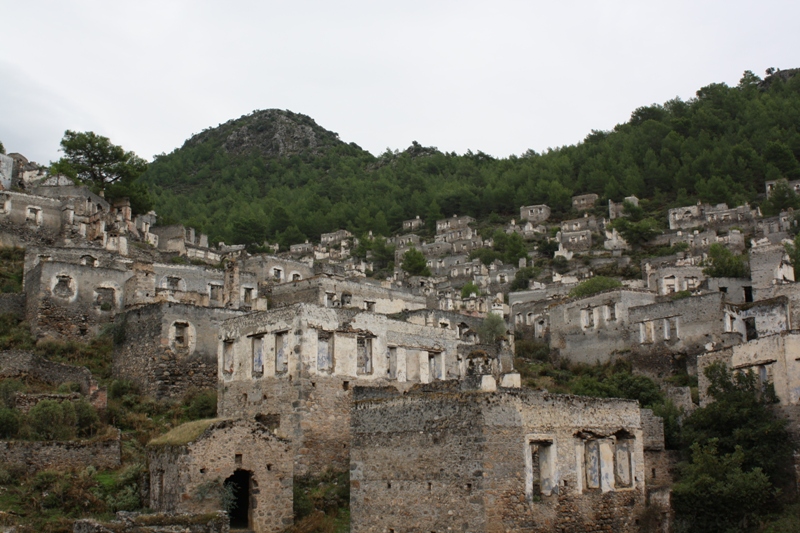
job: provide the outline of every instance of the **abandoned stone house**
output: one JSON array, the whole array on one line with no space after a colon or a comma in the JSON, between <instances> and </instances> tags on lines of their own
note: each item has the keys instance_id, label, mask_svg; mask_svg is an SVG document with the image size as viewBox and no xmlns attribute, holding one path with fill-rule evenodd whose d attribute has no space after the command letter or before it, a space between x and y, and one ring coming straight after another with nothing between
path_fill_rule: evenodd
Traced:
<instances>
[{"instance_id":1,"label":"abandoned stone house","mask_svg":"<svg viewBox=\"0 0 800 533\"><path fill-rule=\"evenodd\" d=\"M670 262L661 263L653 261L644 261L643 266L643 275L645 279L647 289L655 292L661 296L673 294L684 291L694 292L700 289L707 277L703 272L704 267L691 265L677 266Z\"/></svg>"},{"instance_id":2,"label":"abandoned stone house","mask_svg":"<svg viewBox=\"0 0 800 533\"><path fill-rule=\"evenodd\" d=\"M295 472L300 474L329 466L347 469L349 442L349 407L353 385L381 386L390 384L402 389L415 383L459 379L466 375L467 361L458 354L458 329L427 326L393 320L378 314L352 309L336 309L298 303L292 306L230 319L222 324L219 335L218 362L219 395L218 414L225 417L265 415L277 417L279 435L291 439L295 448Z\"/></svg>"},{"instance_id":3,"label":"abandoned stone house","mask_svg":"<svg viewBox=\"0 0 800 533\"><path fill-rule=\"evenodd\" d=\"M272 308L278 308L300 303L306 303L329 308L351 308L384 314L390 314L426 308L426 297L401 289L347 279L340 279L323 276L316 276L311 278L274 286L269 295Z\"/></svg>"},{"instance_id":4,"label":"abandoned stone house","mask_svg":"<svg viewBox=\"0 0 800 533\"><path fill-rule=\"evenodd\" d=\"M538 205L524 206L520 207L520 219L535 224L539 224L548 220L552 210L546 205L540 204Z\"/></svg>"},{"instance_id":5,"label":"abandoned stone house","mask_svg":"<svg viewBox=\"0 0 800 533\"><path fill-rule=\"evenodd\" d=\"M635 206L639 206L639 200L636 196L632 195L632 196L625 197L623 201L618 203L613 201L614 200L609 199L609 220L614 220L621 217L625 216L624 209L626 201L627 202Z\"/></svg>"},{"instance_id":6,"label":"abandoned stone house","mask_svg":"<svg viewBox=\"0 0 800 533\"><path fill-rule=\"evenodd\" d=\"M464 230L469 228L469 225L475 223L475 219L469 216L461 216L453 215L453 217L436 221L436 233L437 235L451 232L457 230Z\"/></svg>"},{"instance_id":7,"label":"abandoned stone house","mask_svg":"<svg viewBox=\"0 0 800 533\"><path fill-rule=\"evenodd\" d=\"M750 226L755 224L755 220L761 216L760 211L751 209L748 204L732 208L723 203L713 206L704 204L668 209L668 220L670 230L687 229L702 227L729 228L733 226Z\"/></svg>"},{"instance_id":8,"label":"abandoned stone house","mask_svg":"<svg viewBox=\"0 0 800 533\"><path fill-rule=\"evenodd\" d=\"M800 406L800 362L796 356L800 351L800 332L795 330L756 338L745 343L705 353L698 358L698 374L701 406L707 405L711 400L707 393L709 382L704 370L713 363L722 363L732 370L742 372L752 371L759 384L771 383L777 398L782 406Z\"/></svg>"},{"instance_id":9,"label":"abandoned stone house","mask_svg":"<svg viewBox=\"0 0 800 533\"><path fill-rule=\"evenodd\" d=\"M213 513L219 509L220 493L234 482L237 489L232 495L235 505L230 513L230 528L251 530L257 533L280 533L293 523L293 450L290 442L277 436L265 425L251 418L203 420L185 425L148 444L147 451L150 482L149 508L161 512L202 514Z\"/></svg>"},{"instance_id":10,"label":"abandoned stone house","mask_svg":"<svg viewBox=\"0 0 800 533\"><path fill-rule=\"evenodd\" d=\"M635 519L650 497L645 473L661 464L652 459L663 451L663 430L658 432L650 414L644 415L636 402L624 400L602 400L510 389L487 393L453 385L419 386L404 394L391 389L356 389L351 415L352 437L350 473L351 485L351 532L465 531L470 532L507 531L639 531ZM669 479L668 473L661 467L654 474ZM650 463L645 459L645 440L648 444Z\"/></svg>"},{"instance_id":11,"label":"abandoned stone house","mask_svg":"<svg viewBox=\"0 0 800 533\"><path fill-rule=\"evenodd\" d=\"M550 336L550 345L552 349L557 349L560 355L572 361L592 364L606 362L612 359L615 353L629 350L633 343L629 326L629 310L634 307L655 303L655 294L648 291L625 289L615 289L584 298L574 299L552 305L549 310Z\"/></svg>"},{"instance_id":12,"label":"abandoned stone house","mask_svg":"<svg viewBox=\"0 0 800 533\"><path fill-rule=\"evenodd\" d=\"M424 225L424 221L418 215L414 219L404 220L402 224L403 231L415 231L420 228Z\"/></svg>"},{"instance_id":13,"label":"abandoned stone house","mask_svg":"<svg viewBox=\"0 0 800 533\"><path fill-rule=\"evenodd\" d=\"M112 375L131 380L137 384L142 392L155 398L181 398L188 390L217 388L217 364L218 332L224 320L245 314L246 310L207 307L171 302L161 302L133 307L117 317L116 322L120 335L112 357Z\"/></svg>"},{"instance_id":14,"label":"abandoned stone house","mask_svg":"<svg viewBox=\"0 0 800 533\"><path fill-rule=\"evenodd\" d=\"M560 244L560 249L566 250L572 252L580 252L589 250L592 246L592 231L587 229L588 230L572 231L560 231L557 235L557 239Z\"/></svg>"},{"instance_id":15,"label":"abandoned stone house","mask_svg":"<svg viewBox=\"0 0 800 533\"><path fill-rule=\"evenodd\" d=\"M800 194L800 180L794 180L790 181L784 180L771 180L765 182L765 191L768 198L772 193L776 185L779 181L783 181L787 186L797 194Z\"/></svg>"},{"instance_id":16,"label":"abandoned stone house","mask_svg":"<svg viewBox=\"0 0 800 533\"><path fill-rule=\"evenodd\" d=\"M342 229L335 232L321 234L321 245L330 247L339 244L348 239L353 238L353 234L346 230Z\"/></svg>"},{"instance_id":17,"label":"abandoned stone house","mask_svg":"<svg viewBox=\"0 0 800 533\"><path fill-rule=\"evenodd\" d=\"M578 195L572 197L572 208L576 210L581 211L587 210L592 208L599 197L597 194L592 193L588 194Z\"/></svg>"}]
</instances>

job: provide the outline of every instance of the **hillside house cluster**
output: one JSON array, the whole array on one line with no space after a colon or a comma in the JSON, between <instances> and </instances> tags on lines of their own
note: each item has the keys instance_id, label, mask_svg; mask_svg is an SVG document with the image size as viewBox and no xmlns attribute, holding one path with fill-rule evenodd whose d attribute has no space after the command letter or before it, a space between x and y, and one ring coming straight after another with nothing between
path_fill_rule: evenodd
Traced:
<instances>
[{"instance_id":1,"label":"hillside house cluster","mask_svg":"<svg viewBox=\"0 0 800 533\"><path fill-rule=\"evenodd\" d=\"M37 338L87 340L109 326L116 332L112 371L115 378L130 379L155 398L179 398L191 389L217 389L219 419L197 422L182 442L173 433L148 445L149 507L158 512L206 513L220 509L218 501L194 496L213 487L234 483L240 488L230 526L257 532L281 532L292 524L293 480L329 469L349 472L352 531L637 531L636 518L649 506L659 506L663 528L668 526L670 464L661 419L629 400L583 398L522 389L514 363L514 337L487 343L478 332L491 312L505 318L508 330L547 344L562 359L582 364L628 359L636 370L662 380L678 366L699 375L710 362L720 361L737 370L752 370L764 381L771 381L784 408L800 405L800 373L795 360L800 293L781 241L792 227L790 212L769 221L747 206L692 206L669 211L670 232L657 238L666 245L684 244L676 255L643 260L642 278L588 297L569 297L570 290L600 269L631 267L624 240L598 213L596 193L573 197L574 218L547 225L553 213L547 205L524 206L506 231L560 246L555 256L584 258L565 271L551 271L552 281L531 280L527 291L508 292L520 269L535 265L535 251L514 265L470 259L470 251L493 244L476 233L474 218L459 215L435 221L435 234L425 242L425 222L418 217L403 222L403 233L387 239L396 249L397 264L411 247L423 252L432 276L409 276L399 268L384 281L367 278L372 262L351 256L359 241L345 229L322 235L319 243L294 244L288 252L250 255L243 247L209 243L208 237L181 225L158 226L156 213L134 216L127 201L111 203L62 177L48 176L14 155L0 158L0 244L26 247L23 294L0 298L0 308L24 318ZM739 252L748 248L750 275L746 278L709 278L701 263L714 242ZM27 366L54 381L69 372L31 359ZM80 374L81 394L98 396L97 384ZM625 215L622 203L609 202L609 221ZM0 360L10 374L17 355ZM479 289L462 295L468 281ZM687 390L670 392L686 399Z\"/></svg>"}]
</instances>

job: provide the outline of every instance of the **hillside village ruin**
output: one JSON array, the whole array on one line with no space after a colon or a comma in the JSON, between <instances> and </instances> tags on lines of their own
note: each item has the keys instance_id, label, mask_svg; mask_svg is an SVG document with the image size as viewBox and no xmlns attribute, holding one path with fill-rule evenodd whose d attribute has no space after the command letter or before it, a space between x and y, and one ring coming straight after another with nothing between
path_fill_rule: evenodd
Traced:
<instances>
[{"instance_id":1,"label":"hillside village ruin","mask_svg":"<svg viewBox=\"0 0 800 533\"><path fill-rule=\"evenodd\" d=\"M424 253L431 277L411 277L397 267L392 278L380 281L367 277L372 265L350 255L357 239L346 230L321 235L319 244L306 243L269 254L249 255L243 246L215 245L191 228L159 225L156 213L133 216L127 201L110 202L63 177L47 175L19 154L0 155L0 246L25 248L24 293L0 295L0 311L24 318L37 338L89 340L111 324L121 333L113 355L113 376L131 380L154 398L179 398L192 388L216 388L219 419L198 422L192 438L178 444L153 442L148 448L149 508L162 513L201 513L219 510L219 501L191 497L214 481L235 481L243 490L229 526L259 533L283 531L292 524L293 478L332 469L349 472L352 532L637 531L637 518L647 506L659 509L663 529L669 526L670 469L674 458L665 448L663 422L635 401L578 397L525 389L514 367L514 334L525 334L550 346L563 360L592 364L624 359L639 373L664 381L678 366L700 377L700 404L705 404L702 369L716 361L772 382L785 415L798 424L800 400L800 290L783 244L794 221L791 212L767 219L750 206L696 205L669 210L669 231L655 238L661 244L685 243L685 252L643 261L641 279L625 281L622 287L574 299L568 293L600 269L628 267L627 244L607 223L626 214L622 204L609 202L607 216L597 216L597 194L574 196L576 218L553 223L548 205L523 206L505 230L529 240L547 238L559 245L555 255L574 261L566 272L553 271L550 282L531 281L528 290L509 292L518 269L535 265L535 253L515 266L468 258L471 250L492 245L478 234L472 217L456 216L437 221L432 243L415 234L425 222L420 217L403 222L403 233L390 238L398 260L412 247ZM120 464L119 440L101 444L0 442L0 458L38 469L51 465ZM79 382L79 394L102 408L105 394L86 369L60 365L28 353L0 352L2 377L29 374L53 382ZM750 257L750 278L709 278L702 263L714 242ZM480 325L489 313L503 317L508 328L506 339L498 343L479 338ZM688 412L695 407L687 387L669 387L670 398ZM476 284L481 293L460 294L467 281ZM31 406L45 396L28 395L17 402Z\"/></svg>"}]
</instances>

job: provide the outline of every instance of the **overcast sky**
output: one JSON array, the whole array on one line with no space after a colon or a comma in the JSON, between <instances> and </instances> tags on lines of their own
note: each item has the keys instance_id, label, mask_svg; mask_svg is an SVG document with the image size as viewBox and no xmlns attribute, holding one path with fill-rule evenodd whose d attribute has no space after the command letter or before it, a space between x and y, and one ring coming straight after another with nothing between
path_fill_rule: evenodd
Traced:
<instances>
[{"instance_id":1,"label":"overcast sky","mask_svg":"<svg viewBox=\"0 0 800 533\"><path fill-rule=\"evenodd\" d=\"M766 67L800 68L800 39L792 28L800 18L800 2L783 1L491 1L262 1L74 1L0 0L0 140L9 152L19 152L42 164L58 158L59 141L66 129L97 132L145 158L177 148L193 134L258 109L281 108L309 115L324 127L376 154L390 149L404 149L414 141L448 151L480 150L499 157L580 142L592 129L607 130L628 119L634 108L675 98L690 99L699 87L721 81L735 86L745 69L762 76Z\"/></svg>"}]
</instances>

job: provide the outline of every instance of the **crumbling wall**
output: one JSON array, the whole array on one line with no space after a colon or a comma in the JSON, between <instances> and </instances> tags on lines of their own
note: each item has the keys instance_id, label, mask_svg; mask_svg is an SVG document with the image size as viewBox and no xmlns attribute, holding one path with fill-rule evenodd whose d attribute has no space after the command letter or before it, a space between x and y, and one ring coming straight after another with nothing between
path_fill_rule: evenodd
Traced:
<instances>
[{"instance_id":1,"label":"crumbling wall","mask_svg":"<svg viewBox=\"0 0 800 533\"><path fill-rule=\"evenodd\" d=\"M184 533L230 533L229 519L227 513L221 511L216 513L199 515L191 514L156 513L141 515L137 513L131 513L117 512L117 521L101 523L91 519L76 520L73 526L73 533L173 533L178 530Z\"/></svg>"},{"instance_id":2,"label":"crumbling wall","mask_svg":"<svg viewBox=\"0 0 800 533\"><path fill-rule=\"evenodd\" d=\"M100 469L115 469L121 465L121 444L119 432L116 437L112 439L87 441L0 441L0 462L24 466L28 472L34 472L46 469L82 469L90 465Z\"/></svg>"},{"instance_id":3,"label":"crumbling wall","mask_svg":"<svg viewBox=\"0 0 800 533\"><path fill-rule=\"evenodd\" d=\"M457 354L457 333L450 329L422 326L391 320L382 315L343 309L330 309L302 304L261 313L254 313L227 321L222 327L218 361L219 389L218 411L221 416L248 415L279 415L279 433L294 442L298 473L302 474L332 466L346 469L349 445L349 412L351 389L356 385L384 386L390 384L403 389L414 383L460 378L466 371L466 361Z\"/></svg>"},{"instance_id":4,"label":"crumbling wall","mask_svg":"<svg viewBox=\"0 0 800 533\"><path fill-rule=\"evenodd\" d=\"M653 303L655 299L655 293L625 289L616 289L587 297L574 299L554 305L549 309L550 325L550 345L552 349L558 349L560 356L574 362L591 363L601 363L613 359L617 353L630 350L638 340L631 332L629 326L629 313L632 308Z\"/></svg>"},{"instance_id":5,"label":"crumbling wall","mask_svg":"<svg viewBox=\"0 0 800 533\"><path fill-rule=\"evenodd\" d=\"M293 463L291 443L276 436L265 427L251 419L213 421L201 435L190 442L173 444L153 442L147 447L150 476L150 507L161 512L207 513L219 510L221 506L219 487L237 471L248 472L250 476L249 497L249 528L256 533L277 533L285 530L293 522Z\"/></svg>"},{"instance_id":6,"label":"crumbling wall","mask_svg":"<svg viewBox=\"0 0 800 533\"><path fill-rule=\"evenodd\" d=\"M598 400L524 391L495 393L461 392L451 387L422 386L406 395L357 390L352 412L351 489L351 528L353 532L458 530L482 532L487 531L636 531L635 516L644 504L644 457L638 404L624 400ZM614 474L598 470L603 487L589 488L585 470L586 452L591 442L601 442L603 468L620 459L625 475L614 480Z\"/></svg>"},{"instance_id":7,"label":"crumbling wall","mask_svg":"<svg viewBox=\"0 0 800 533\"><path fill-rule=\"evenodd\" d=\"M123 340L115 348L112 358L112 372L114 376L130 379L139 384L144 393L160 398L180 398L190 389L204 389L215 388L217 383L217 362L218 330L223 320L241 315L242 311L217 308L208 308L172 303L159 303L139 307L128 311L116 319L117 327L122 329Z\"/></svg>"},{"instance_id":8,"label":"crumbling wall","mask_svg":"<svg viewBox=\"0 0 800 533\"><path fill-rule=\"evenodd\" d=\"M53 261L42 261L26 274L26 285L27 303L26 318L34 335L73 339L86 339L98 334L101 326L113 321L114 314L122 309L123 301L123 290L126 280L132 275L126 270L97 267Z\"/></svg>"},{"instance_id":9,"label":"crumbling wall","mask_svg":"<svg viewBox=\"0 0 800 533\"><path fill-rule=\"evenodd\" d=\"M12 350L14 351L0 351L0 378L12 378L23 379L28 377L54 385L58 385L66 383L77 383L80 387L82 394L89 394L92 387L92 374L86 367L79 367L53 362L29 352Z\"/></svg>"}]
</instances>

